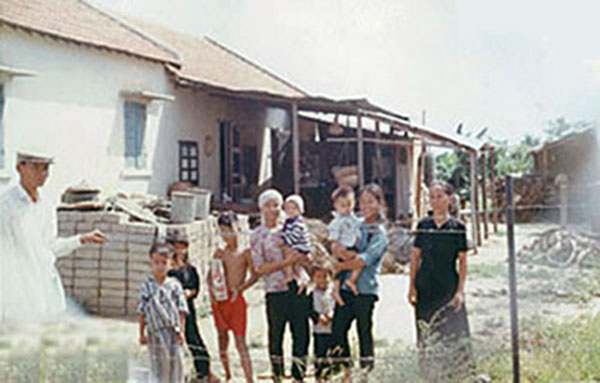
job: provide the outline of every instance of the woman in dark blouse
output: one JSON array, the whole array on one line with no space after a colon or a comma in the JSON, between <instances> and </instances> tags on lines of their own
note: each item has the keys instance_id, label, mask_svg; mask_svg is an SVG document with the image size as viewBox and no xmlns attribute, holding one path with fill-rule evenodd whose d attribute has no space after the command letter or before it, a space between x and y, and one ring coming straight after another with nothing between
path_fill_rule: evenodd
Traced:
<instances>
[{"instance_id":1,"label":"woman in dark blouse","mask_svg":"<svg viewBox=\"0 0 600 383\"><path fill-rule=\"evenodd\" d=\"M195 267L188 262L188 239L180 233L176 233L169 237L168 241L174 248L174 257L171 270L169 271L168 276L176 278L182 285L187 302L188 308L188 313L185 318L185 339L189 349L194 359L194 366L197 378L203 381L208 378L210 383L215 380L210 371L210 356L198 330L194 301L198 295L199 291L199 276Z\"/></svg>"},{"instance_id":2,"label":"woman in dark blouse","mask_svg":"<svg viewBox=\"0 0 600 383\"><path fill-rule=\"evenodd\" d=\"M434 215L423 219L419 222L411 259L409 301L415 308L418 342L421 353L421 368L424 374L434 380L443 378L454 377L468 371L470 365L469 328L465 306L464 288L467 272L467 252L466 229L464 224L449 214L450 198L453 193L452 187L443 182L435 181L430 188L430 203Z\"/></svg>"}]
</instances>

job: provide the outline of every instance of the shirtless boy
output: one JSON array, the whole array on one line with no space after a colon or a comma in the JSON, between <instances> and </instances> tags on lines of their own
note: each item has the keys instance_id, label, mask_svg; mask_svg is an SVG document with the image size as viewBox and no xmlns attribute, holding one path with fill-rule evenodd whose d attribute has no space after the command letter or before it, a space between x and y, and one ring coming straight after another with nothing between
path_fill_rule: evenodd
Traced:
<instances>
[{"instance_id":1,"label":"shirtless boy","mask_svg":"<svg viewBox=\"0 0 600 383\"><path fill-rule=\"evenodd\" d=\"M229 340L228 332L233 331L235 342L241 361L247 383L253 382L252 367L246 343L247 306L242 293L254 284L258 278L253 265L250 249L238 250L238 223L236 213L229 212L221 215L218 220L219 229L226 245L224 249L217 249L213 258L222 260L224 268L225 277L229 293L228 299L224 301L217 301L211 291L211 298L213 315L218 334L220 356L226 376L226 381L231 382L232 376L227 353ZM212 286L212 281L209 273L209 282Z\"/></svg>"}]
</instances>

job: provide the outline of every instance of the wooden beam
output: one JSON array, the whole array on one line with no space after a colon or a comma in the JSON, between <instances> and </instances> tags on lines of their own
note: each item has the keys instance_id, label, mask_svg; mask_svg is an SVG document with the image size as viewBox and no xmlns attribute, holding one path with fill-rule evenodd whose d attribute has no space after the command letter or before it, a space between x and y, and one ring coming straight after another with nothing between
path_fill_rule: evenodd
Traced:
<instances>
[{"instance_id":1,"label":"wooden beam","mask_svg":"<svg viewBox=\"0 0 600 383\"><path fill-rule=\"evenodd\" d=\"M376 121L378 121L389 124L393 129L397 129L401 131L410 133L418 136L421 138L427 138L431 140L442 141L445 143L440 145L440 146L452 148L470 152L475 152L475 149L457 141L449 137L446 137L434 131L430 131L420 127L411 125L409 121L402 121L368 112L362 112L362 115Z\"/></svg>"},{"instance_id":2,"label":"wooden beam","mask_svg":"<svg viewBox=\"0 0 600 383\"><path fill-rule=\"evenodd\" d=\"M477 189L476 166L476 155L471 153L470 158L470 181L471 185L470 196L471 223L472 229L472 247L476 252L479 245L478 237L479 239L478 215L476 203L477 197Z\"/></svg>"},{"instance_id":3,"label":"wooden beam","mask_svg":"<svg viewBox=\"0 0 600 383\"><path fill-rule=\"evenodd\" d=\"M357 120L357 154L359 186L362 190L365 184L364 159L364 141L362 123L362 118L360 113L356 114Z\"/></svg>"},{"instance_id":4,"label":"wooden beam","mask_svg":"<svg viewBox=\"0 0 600 383\"><path fill-rule=\"evenodd\" d=\"M380 145L389 146L403 146L408 147L413 146L413 139L406 139L392 140L363 137L363 143L375 143ZM358 142L358 139L353 137L328 137L325 142L334 143L353 143Z\"/></svg>"},{"instance_id":5,"label":"wooden beam","mask_svg":"<svg viewBox=\"0 0 600 383\"><path fill-rule=\"evenodd\" d=\"M295 194L300 194L300 139L299 135L298 112L298 106L296 102L293 101L291 110L292 116L292 134L293 156L293 188Z\"/></svg>"},{"instance_id":6,"label":"wooden beam","mask_svg":"<svg viewBox=\"0 0 600 383\"><path fill-rule=\"evenodd\" d=\"M487 176L486 151L482 151L481 155L482 177L482 196L483 212L484 238L487 239L489 238L488 215L487 189Z\"/></svg>"},{"instance_id":7,"label":"wooden beam","mask_svg":"<svg viewBox=\"0 0 600 383\"><path fill-rule=\"evenodd\" d=\"M498 233L498 222L497 199L496 193L495 160L494 147L489 145L488 152L489 156L490 172L491 194L491 199L492 217L493 227L494 233Z\"/></svg>"}]
</instances>

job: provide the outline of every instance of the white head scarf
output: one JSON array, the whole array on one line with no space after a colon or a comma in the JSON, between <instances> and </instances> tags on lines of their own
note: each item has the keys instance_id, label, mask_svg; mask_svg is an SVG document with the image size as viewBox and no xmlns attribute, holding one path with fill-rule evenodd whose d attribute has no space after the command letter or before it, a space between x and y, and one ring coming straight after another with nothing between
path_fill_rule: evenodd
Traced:
<instances>
[{"instance_id":1,"label":"white head scarf","mask_svg":"<svg viewBox=\"0 0 600 383\"><path fill-rule=\"evenodd\" d=\"M258 199L258 203L259 209L263 210L262 209L267 202L271 200L277 201L280 205L283 204L283 197L280 192L275 189L268 189L261 193ZM261 221L264 225L265 222L264 215L261 211ZM281 213L278 220L281 220Z\"/></svg>"},{"instance_id":2,"label":"white head scarf","mask_svg":"<svg viewBox=\"0 0 600 383\"><path fill-rule=\"evenodd\" d=\"M267 202L271 200L275 200L280 204L284 203L283 202L283 198L280 192L275 189L268 189L266 190L260 194L258 201L259 208L262 209Z\"/></svg>"}]
</instances>

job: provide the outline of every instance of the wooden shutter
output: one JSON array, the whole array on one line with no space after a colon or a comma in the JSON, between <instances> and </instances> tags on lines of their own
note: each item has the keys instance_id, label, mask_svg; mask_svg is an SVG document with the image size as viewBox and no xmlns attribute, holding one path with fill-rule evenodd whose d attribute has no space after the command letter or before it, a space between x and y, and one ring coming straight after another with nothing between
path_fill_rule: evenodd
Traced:
<instances>
[{"instance_id":1,"label":"wooden shutter","mask_svg":"<svg viewBox=\"0 0 600 383\"><path fill-rule=\"evenodd\" d=\"M146 106L140 103L126 100L124 108L125 130L125 152L126 164L128 167L143 168L145 167L145 160L144 139L146 124Z\"/></svg>"},{"instance_id":2,"label":"wooden shutter","mask_svg":"<svg viewBox=\"0 0 600 383\"><path fill-rule=\"evenodd\" d=\"M189 182L196 187L199 183L199 156L198 143L193 141L179 141L179 180Z\"/></svg>"}]
</instances>

